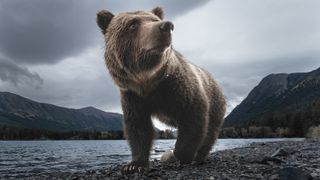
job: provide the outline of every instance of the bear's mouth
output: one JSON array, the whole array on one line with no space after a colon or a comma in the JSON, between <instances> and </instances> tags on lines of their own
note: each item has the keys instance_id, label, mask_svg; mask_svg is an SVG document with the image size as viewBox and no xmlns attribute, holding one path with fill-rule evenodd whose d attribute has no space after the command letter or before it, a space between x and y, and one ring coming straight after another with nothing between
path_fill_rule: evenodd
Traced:
<instances>
[{"instance_id":1,"label":"bear's mouth","mask_svg":"<svg viewBox=\"0 0 320 180\"><path fill-rule=\"evenodd\" d=\"M166 48L170 46L170 43L164 43L166 44L162 44L154 47L148 50L151 51L162 51L166 49Z\"/></svg>"}]
</instances>

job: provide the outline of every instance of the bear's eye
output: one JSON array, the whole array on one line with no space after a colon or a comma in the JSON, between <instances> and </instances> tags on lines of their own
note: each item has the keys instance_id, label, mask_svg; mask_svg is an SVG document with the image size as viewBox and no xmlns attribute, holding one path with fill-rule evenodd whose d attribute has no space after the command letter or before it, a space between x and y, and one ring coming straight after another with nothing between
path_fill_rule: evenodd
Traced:
<instances>
[{"instance_id":1,"label":"bear's eye","mask_svg":"<svg viewBox=\"0 0 320 180\"><path fill-rule=\"evenodd\" d=\"M129 27L130 30L135 30L137 28L138 24L137 22L135 22L131 23L131 25Z\"/></svg>"},{"instance_id":2,"label":"bear's eye","mask_svg":"<svg viewBox=\"0 0 320 180\"><path fill-rule=\"evenodd\" d=\"M158 19L151 19L152 22L156 22L160 20Z\"/></svg>"}]
</instances>

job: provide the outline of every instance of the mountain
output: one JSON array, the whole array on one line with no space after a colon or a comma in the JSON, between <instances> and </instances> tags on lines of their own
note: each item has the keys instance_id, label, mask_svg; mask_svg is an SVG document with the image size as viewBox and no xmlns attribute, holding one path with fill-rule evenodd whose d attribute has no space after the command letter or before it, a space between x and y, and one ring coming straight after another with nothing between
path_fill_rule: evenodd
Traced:
<instances>
[{"instance_id":1,"label":"mountain","mask_svg":"<svg viewBox=\"0 0 320 180\"><path fill-rule=\"evenodd\" d=\"M65 108L49 104L36 102L18 95L12 93L6 92L0 92L0 125L5 125L19 127L23 128L40 129L55 131L115 131L122 130L122 115L115 113L108 113L92 107L88 107L80 109Z\"/></svg>"},{"instance_id":2,"label":"mountain","mask_svg":"<svg viewBox=\"0 0 320 180\"><path fill-rule=\"evenodd\" d=\"M313 71L305 73L296 73L288 74L284 73L278 74L272 74L265 77L248 95L225 119L224 127L247 127L252 125L257 126L266 126L275 127L279 126L286 127L293 126L307 128L310 126L320 124L320 116L319 112L320 108L320 68Z\"/></svg>"}]
</instances>

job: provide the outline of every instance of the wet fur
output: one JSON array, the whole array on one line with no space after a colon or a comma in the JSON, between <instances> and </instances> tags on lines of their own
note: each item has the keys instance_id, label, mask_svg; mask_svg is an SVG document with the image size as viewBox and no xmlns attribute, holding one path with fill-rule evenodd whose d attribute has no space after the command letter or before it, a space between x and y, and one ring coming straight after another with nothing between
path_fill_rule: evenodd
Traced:
<instances>
[{"instance_id":1,"label":"wet fur","mask_svg":"<svg viewBox=\"0 0 320 180\"><path fill-rule=\"evenodd\" d=\"M104 11L112 20L106 19L100 21L106 23L99 26L106 37L106 45L105 60L110 74L120 90L122 107L124 115L124 126L125 134L130 146L132 154L132 162L125 168L132 167L148 167L150 152L154 135L154 128L151 119L152 116L157 117L163 122L178 129L178 135L173 154L181 163L191 163L193 160L203 162L206 158L214 143L218 137L219 131L222 124L225 112L225 99L223 94L216 83L208 72L190 63L178 52L170 46L164 49L162 53L144 51L136 44L136 40L130 34L122 35L120 34L127 31L127 24L133 15L143 18L150 16L158 18L162 20L164 12L160 9L156 9L151 12L139 11L126 13L122 13L114 17ZM97 21L99 25L99 18L99 12Z\"/></svg>"}]
</instances>

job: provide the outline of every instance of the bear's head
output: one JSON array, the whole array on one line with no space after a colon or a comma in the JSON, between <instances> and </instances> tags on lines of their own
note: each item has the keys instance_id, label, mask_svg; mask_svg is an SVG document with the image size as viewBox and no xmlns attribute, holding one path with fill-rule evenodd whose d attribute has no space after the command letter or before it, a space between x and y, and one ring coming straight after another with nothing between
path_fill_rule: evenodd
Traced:
<instances>
[{"instance_id":1,"label":"bear's head","mask_svg":"<svg viewBox=\"0 0 320 180\"><path fill-rule=\"evenodd\" d=\"M107 65L110 64L116 64L125 70L136 73L149 70L161 64L162 58L167 51L171 51L171 32L174 27L172 23L168 21L163 21L164 12L159 6L150 11L140 11L120 13L114 16L111 12L105 10L101 11L97 14L97 23L101 30L105 38L106 48L105 56Z\"/></svg>"}]
</instances>

